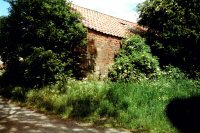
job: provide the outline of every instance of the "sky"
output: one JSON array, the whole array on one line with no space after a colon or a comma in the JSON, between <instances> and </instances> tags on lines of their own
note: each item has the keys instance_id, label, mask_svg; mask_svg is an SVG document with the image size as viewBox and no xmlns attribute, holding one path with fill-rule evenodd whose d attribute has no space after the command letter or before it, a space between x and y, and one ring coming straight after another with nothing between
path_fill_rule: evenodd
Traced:
<instances>
[{"instance_id":1,"label":"sky","mask_svg":"<svg viewBox=\"0 0 200 133\"><path fill-rule=\"evenodd\" d=\"M8 2L3 1L5 0L0 0L0 16L7 16L8 14L8 10L9 6Z\"/></svg>"},{"instance_id":2,"label":"sky","mask_svg":"<svg viewBox=\"0 0 200 133\"><path fill-rule=\"evenodd\" d=\"M145 0L69 0L73 3L80 6L94 10L110 15L116 17L130 21L135 22L137 22L138 14L136 10L137 5ZM8 15L8 12L9 4L3 0L0 0L0 16L4 15L4 16Z\"/></svg>"},{"instance_id":3,"label":"sky","mask_svg":"<svg viewBox=\"0 0 200 133\"><path fill-rule=\"evenodd\" d=\"M144 0L71 0L72 2L73 3L80 6L95 10L109 15L123 19L128 20L134 22L136 22L139 15L138 14L136 10L138 8L136 8L139 3L144 2Z\"/></svg>"}]
</instances>

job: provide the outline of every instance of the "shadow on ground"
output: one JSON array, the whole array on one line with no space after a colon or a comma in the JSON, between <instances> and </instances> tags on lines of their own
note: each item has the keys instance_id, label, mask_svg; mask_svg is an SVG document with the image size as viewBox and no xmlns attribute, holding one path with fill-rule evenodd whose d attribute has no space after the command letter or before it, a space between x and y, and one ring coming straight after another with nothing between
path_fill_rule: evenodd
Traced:
<instances>
[{"instance_id":1,"label":"shadow on ground","mask_svg":"<svg viewBox=\"0 0 200 133\"><path fill-rule=\"evenodd\" d=\"M166 109L166 113L169 119L176 128L182 133L191 133L200 132L200 96L193 96L195 97L185 98L181 98L173 99L168 105Z\"/></svg>"},{"instance_id":2,"label":"shadow on ground","mask_svg":"<svg viewBox=\"0 0 200 133\"><path fill-rule=\"evenodd\" d=\"M128 131L122 130L118 130L109 128L105 129L96 127L93 127L87 124L84 124L78 123L74 121L68 121L70 120L65 121L60 119L54 118L53 116L49 116L24 108L15 106L15 105L9 103L9 101L4 99L0 96L0 132L3 133L54 133L128 133Z\"/></svg>"}]
</instances>

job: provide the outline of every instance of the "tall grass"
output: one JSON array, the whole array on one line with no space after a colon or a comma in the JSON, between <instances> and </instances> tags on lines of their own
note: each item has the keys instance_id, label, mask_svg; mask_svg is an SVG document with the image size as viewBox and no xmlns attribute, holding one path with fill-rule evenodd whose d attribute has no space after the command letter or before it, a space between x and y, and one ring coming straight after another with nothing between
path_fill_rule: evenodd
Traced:
<instances>
[{"instance_id":1,"label":"tall grass","mask_svg":"<svg viewBox=\"0 0 200 133\"><path fill-rule=\"evenodd\" d=\"M191 97L189 96L200 94L198 88L193 81L187 80L188 79L183 80L179 80L162 78L153 82L145 81L138 83L127 83L129 84L122 83L118 83L112 84L110 89L108 93L108 99L111 104L115 107L116 111L116 118L117 122L120 126L130 128L143 129L151 131L162 131L173 132L174 130L167 119L165 115L165 109L168 103L173 99L179 97Z\"/></svg>"},{"instance_id":2,"label":"tall grass","mask_svg":"<svg viewBox=\"0 0 200 133\"><path fill-rule=\"evenodd\" d=\"M14 87L10 86L6 88L0 88L0 94L12 96L13 99L22 101L41 110L53 112L62 116L65 118L77 118L89 121L99 125L99 124L103 124L137 130L139 131L156 132L176 132L176 130L169 121L165 113L166 108L170 101L176 98L184 98L200 95L200 85L198 80L191 80L179 75L175 75L173 74L160 77L153 81L148 80L144 80L139 82L131 82L127 83L123 82L113 82L91 81L85 81L69 80L65 82L60 82L54 85L50 85L42 88L34 89L30 89L19 87Z\"/></svg>"},{"instance_id":3,"label":"tall grass","mask_svg":"<svg viewBox=\"0 0 200 133\"><path fill-rule=\"evenodd\" d=\"M91 81L90 82L86 81L80 81L72 80L65 83L60 83L56 85L49 86L42 89L31 90L27 95L27 102L37 107L42 108L45 110L52 111L59 113L65 116L66 117L79 117L81 118L92 115L98 107L99 103L106 93L107 89L108 89L107 85L101 82Z\"/></svg>"},{"instance_id":4,"label":"tall grass","mask_svg":"<svg viewBox=\"0 0 200 133\"><path fill-rule=\"evenodd\" d=\"M41 109L51 111L60 114L66 118L80 118L89 120L95 123L99 123L103 117L105 121L102 123L108 123L114 126L125 127L125 128L143 130L150 132L174 132L177 130L172 127L165 114L165 110L167 105L172 99L180 97L189 97L195 95L199 95L200 93L199 87L196 81L187 79L177 79L162 77L155 81L143 81L136 83L121 83L93 81L81 81L71 80L65 83L61 83L36 90L32 90L27 93L27 103L28 103Z\"/></svg>"}]
</instances>

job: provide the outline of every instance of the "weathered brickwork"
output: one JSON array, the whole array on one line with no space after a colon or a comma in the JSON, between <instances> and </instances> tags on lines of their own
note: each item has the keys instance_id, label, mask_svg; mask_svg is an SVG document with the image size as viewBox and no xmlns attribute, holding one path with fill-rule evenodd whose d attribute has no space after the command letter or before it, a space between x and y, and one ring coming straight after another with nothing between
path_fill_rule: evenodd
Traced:
<instances>
[{"instance_id":1,"label":"weathered brickwork","mask_svg":"<svg viewBox=\"0 0 200 133\"><path fill-rule=\"evenodd\" d=\"M114 59L120 48L120 46L122 38L129 36L133 33L140 33L140 31L144 31L145 29L140 27L135 23L131 22L108 15L89 9L75 5L72 4L72 7L73 11L80 13L82 17L82 22L84 26L88 28L88 38L87 55L87 59L84 59L84 65L87 71L86 72L86 76L88 72L93 73L99 76L99 77L103 77L107 75L108 71L108 70L114 62Z\"/></svg>"},{"instance_id":2,"label":"weathered brickwork","mask_svg":"<svg viewBox=\"0 0 200 133\"><path fill-rule=\"evenodd\" d=\"M121 42L121 38L108 35L104 34L100 32L88 29L88 56L92 61L90 62L92 66L93 64L94 74L101 76L99 77L107 76L108 70L114 62L114 59L120 48Z\"/></svg>"}]
</instances>

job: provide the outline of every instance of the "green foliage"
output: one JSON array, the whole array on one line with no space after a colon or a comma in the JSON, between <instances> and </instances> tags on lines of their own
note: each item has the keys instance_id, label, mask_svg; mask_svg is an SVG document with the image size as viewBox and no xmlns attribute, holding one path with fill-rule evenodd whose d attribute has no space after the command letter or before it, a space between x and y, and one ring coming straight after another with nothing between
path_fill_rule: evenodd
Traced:
<instances>
[{"instance_id":1,"label":"green foliage","mask_svg":"<svg viewBox=\"0 0 200 133\"><path fill-rule=\"evenodd\" d=\"M16 100L17 101L25 102L26 98L27 89L26 88L18 87L14 87L11 93L12 93L12 99Z\"/></svg>"},{"instance_id":2,"label":"green foliage","mask_svg":"<svg viewBox=\"0 0 200 133\"><path fill-rule=\"evenodd\" d=\"M187 0L183 1L179 0L147 0L139 6L140 18L138 22L139 24L149 29L146 36L151 45L154 54L155 54L159 57L161 61L160 63L163 65L174 64L172 65L177 66L184 70L186 70L191 76L195 76L200 70L200 58L199 54L200 48L200 32L199 34L200 26L200 15L199 11L200 5L200 0Z\"/></svg>"},{"instance_id":3,"label":"green foliage","mask_svg":"<svg viewBox=\"0 0 200 133\"><path fill-rule=\"evenodd\" d=\"M3 28L6 22L6 17L2 16L0 16L0 29ZM0 32L1 34L1 30Z\"/></svg>"},{"instance_id":4,"label":"green foliage","mask_svg":"<svg viewBox=\"0 0 200 133\"><path fill-rule=\"evenodd\" d=\"M30 91L27 96L28 103L34 105L39 108L41 108L48 111L53 111L57 113L61 113L64 117L77 117L82 118L93 115L99 106L100 102L106 93L107 87L108 86L98 82L93 82L83 81L85 82L73 80L68 80L68 82L63 84L64 83L60 82L58 84L45 87L41 89L33 90Z\"/></svg>"},{"instance_id":5,"label":"green foliage","mask_svg":"<svg viewBox=\"0 0 200 133\"><path fill-rule=\"evenodd\" d=\"M173 78L166 76L161 77L153 81L148 80L144 80L140 82L119 83L115 82L108 82L106 83L98 81L79 81L70 79L66 82L59 82L54 85L50 85L45 87L27 91L25 88L15 87L11 92L14 98L15 99L19 100L22 98L27 98L23 101L28 104L44 111L50 111L61 115L65 118L77 118L91 121L97 124L101 124L103 119L103 124L110 124L113 126L123 127L140 131L155 132L176 132L176 128L172 127L165 114L166 107L171 100L175 98L187 98L193 96L200 95L200 93L198 81L192 80L185 78Z\"/></svg>"},{"instance_id":6,"label":"green foliage","mask_svg":"<svg viewBox=\"0 0 200 133\"><path fill-rule=\"evenodd\" d=\"M137 83L113 83L110 88L108 92L107 98L111 107L113 106L114 117L117 122L115 124L120 126L124 126L130 128L147 130L149 132L176 132L171 126L165 115L165 108L171 99L178 97L189 97L193 95L197 95L200 94L198 87L196 83L190 80L186 80L182 79L180 80L164 78L160 78L155 81L144 81ZM193 89L187 89L191 87Z\"/></svg>"},{"instance_id":7,"label":"green foliage","mask_svg":"<svg viewBox=\"0 0 200 133\"><path fill-rule=\"evenodd\" d=\"M170 78L173 79L186 79L189 77L182 71L180 71L182 70L178 68L171 65L167 66L166 65L163 69L161 76L164 77Z\"/></svg>"},{"instance_id":8,"label":"green foliage","mask_svg":"<svg viewBox=\"0 0 200 133\"><path fill-rule=\"evenodd\" d=\"M65 63L63 62L59 59L59 55L55 54L52 50L45 51L44 48L35 48L33 52L30 56L27 57L22 61L24 65L23 65L25 70L24 71L24 77L27 83L32 86L36 85L40 85L39 86L54 82L60 79L61 80L62 78L60 77L64 71Z\"/></svg>"},{"instance_id":9,"label":"green foliage","mask_svg":"<svg viewBox=\"0 0 200 133\"><path fill-rule=\"evenodd\" d=\"M151 51L149 46L147 45L146 44L144 39L137 35L134 36L128 39L124 40L124 43L122 44L122 48L120 52L118 57L116 59L115 63L109 73L109 77L114 81L118 80L129 81L134 80L136 81L144 79L150 79L156 77L159 73L159 64L158 59L154 56L152 56Z\"/></svg>"},{"instance_id":10,"label":"green foliage","mask_svg":"<svg viewBox=\"0 0 200 133\"><path fill-rule=\"evenodd\" d=\"M0 39L1 39L0 46L0 55L3 61L6 65L6 72L10 80L10 84L11 83L15 82L19 84L26 82L28 84L36 86L54 81L59 74L65 75L72 71L73 75L78 77L83 75L80 63L85 57L84 53L85 47L84 45L86 36L86 29L81 23L80 16L76 13L71 10L71 5L68 1L62 0L36 0L32 1L20 0L8 0L11 6L10 13L8 17L1 23L0 32L1 30ZM20 80L17 82L15 81Z\"/></svg>"}]
</instances>

